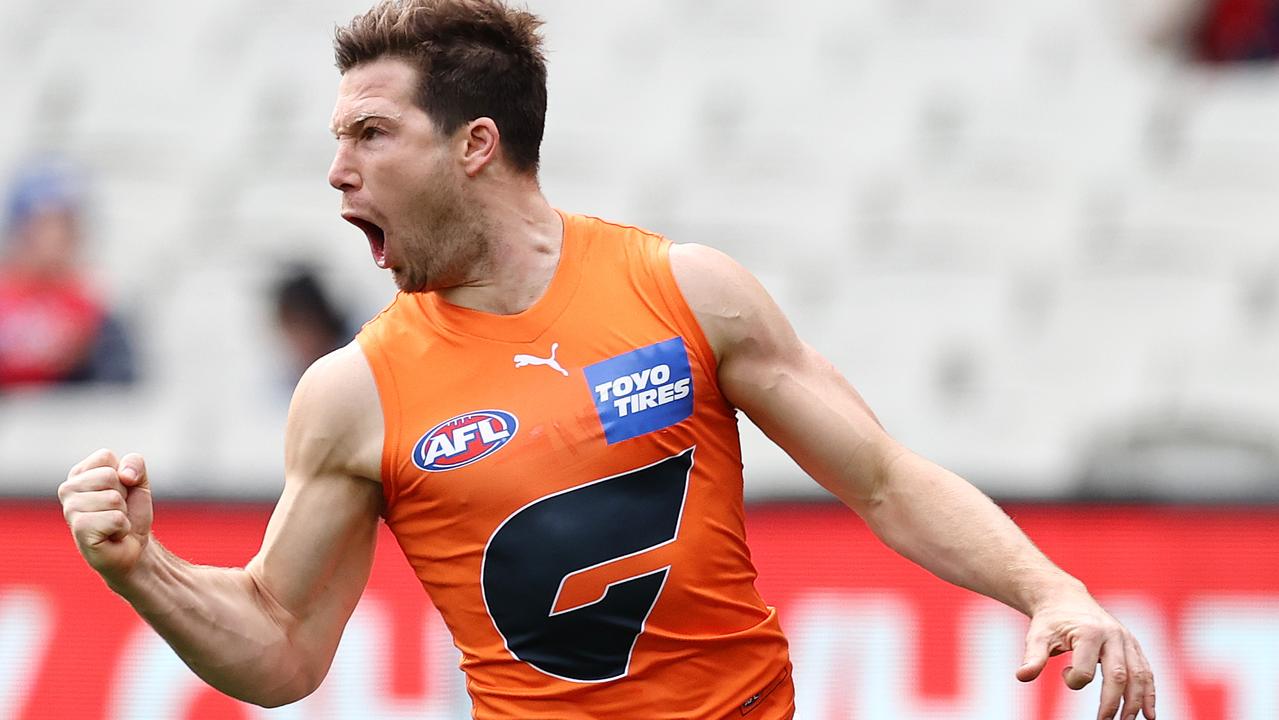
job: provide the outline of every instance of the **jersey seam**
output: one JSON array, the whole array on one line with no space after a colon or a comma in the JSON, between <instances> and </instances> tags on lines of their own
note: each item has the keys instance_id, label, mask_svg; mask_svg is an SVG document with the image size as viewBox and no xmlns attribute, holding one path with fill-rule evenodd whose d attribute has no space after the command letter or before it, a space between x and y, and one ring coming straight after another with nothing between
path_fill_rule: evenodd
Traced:
<instances>
[{"instance_id":1,"label":"jersey seam","mask_svg":"<svg viewBox=\"0 0 1279 720\"><path fill-rule=\"evenodd\" d=\"M489 342L501 343L515 345L526 345L537 341L546 335L555 325L567 310L578 290L576 286L567 293L565 307L558 310L555 314L548 317L544 327L539 327L533 336L526 338L522 336L517 339L512 339L508 337L494 337L457 328L446 321L442 322L438 319L433 317L427 319L436 331L442 335L451 335Z\"/></svg>"}]
</instances>

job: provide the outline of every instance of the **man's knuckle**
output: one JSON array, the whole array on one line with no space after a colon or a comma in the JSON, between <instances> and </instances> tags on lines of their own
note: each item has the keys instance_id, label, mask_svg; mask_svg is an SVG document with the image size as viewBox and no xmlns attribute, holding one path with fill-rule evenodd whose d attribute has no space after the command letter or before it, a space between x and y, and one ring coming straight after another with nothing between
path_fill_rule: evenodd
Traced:
<instances>
[{"instance_id":1,"label":"man's knuckle","mask_svg":"<svg viewBox=\"0 0 1279 720\"><path fill-rule=\"evenodd\" d=\"M82 541L92 529L92 520L83 513L77 513L69 520L73 536Z\"/></svg>"},{"instance_id":2,"label":"man's knuckle","mask_svg":"<svg viewBox=\"0 0 1279 720\"><path fill-rule=\"evenodd\" d=\"M1116 667L1111 669L1109 673L1111 680L1117 683L1124 684L1128 682L1128 672L1123 667Z\"/></svg>"},{"instance_id":3,"label":"man's knuckle","mask_svg":"<svg viewBox=\"0 0 1279 720\"><path fill-rule=\"evenodd\" d=\"M97 469L90 475L86 477L84 487L89 490L119 489L122 487L119 481L118 474L116 470L112 468L102 467Z\"/></svg>"},{"instance_id":4,"label":"man's knuckle","mask_svg":"<svg viewBox=\"0 0 1279 720\"><path fill-rule=\"evenodd\" d=\"M68 476L64 484L69 490L82 490L93 478L92 469L86 469Z\"/></svg>"},{"instance_id":5,"label":"man's knuckle","mask_svg":"<svg viewBox=\"0 0 1279 720\"><path fill-rule=\"evenodd\" d=\"M113 534L121 529L123 522L124 514L115 510L107 510L96 513L97 517L97 521L95 529L102 534L107 535Z\"/></svg>"},{"instance_id":6,"label":"man's knuckle","mask_svg":"<svg viewBox=\"0 0 1279 720\"><path fill-rule=\"evenodd\" d=\"M70 515L84 512L86 509L84 495L78 492L72 492L66 499L63 504L64 515Z\"/></svg>"}]
</instances>

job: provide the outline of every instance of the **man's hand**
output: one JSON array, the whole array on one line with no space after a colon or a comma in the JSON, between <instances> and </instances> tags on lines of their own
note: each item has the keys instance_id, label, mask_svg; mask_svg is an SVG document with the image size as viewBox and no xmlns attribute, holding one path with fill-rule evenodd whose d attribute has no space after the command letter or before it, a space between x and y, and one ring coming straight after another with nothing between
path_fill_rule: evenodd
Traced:
<instances>
[{"instance_id":1,"label":"man's hand","mask_svg":"<svg viewBox=\"0 0 1279 720\"><path fill-rule=\"evenodd\" d=\"M1016 673L1019 680L1029 682L1038 677L1051 657L1069 651L1073 653L1071 665L1065 668L1063 675L1066 685L1073 690L1079 690L1092 682L1098 664L1102 667L1103 681L1098 720L1111 720L1123 703L1122 720L1134 720L1141 711L1148 720L1155 719L1155 682L1150 666L1134 636L1089 596L1080 594L1051 602L1033 614L1027 638L1025 661Z\"/></svg>"},{"instance_id":2,"label":"man's hand","mask_svg":"<svg viewBox=\"0 0 1279 720\"><path fill-rule=\"evenodd\" d=\"M66 519L79 550L91 566L110 583L122 580L136 565L149 541L152 518L152 501L143 458L135 453L118 460L112 451L104 449L96 451L72 468L66 481L59 486L58 494Z\"/></svg>"}]
</instances>

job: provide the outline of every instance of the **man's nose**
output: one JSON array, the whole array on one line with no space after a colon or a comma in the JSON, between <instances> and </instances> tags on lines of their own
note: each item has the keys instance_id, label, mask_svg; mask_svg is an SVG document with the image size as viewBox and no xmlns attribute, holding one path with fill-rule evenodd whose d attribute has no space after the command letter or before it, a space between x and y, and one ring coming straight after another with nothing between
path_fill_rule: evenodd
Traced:
<instances>
[{"instance_id":1,"label":"man's nose","mask_svg":"<svg viewBox=\"0 0 1279 720\"><path fill-rule=\"evenodd\" d=\"M351 160L349 151L345 144L340 144L336 152L328 174L329 184L334 188L344 192L359 189L361 181L360 176Z\"/></svg>"}]
</instances>

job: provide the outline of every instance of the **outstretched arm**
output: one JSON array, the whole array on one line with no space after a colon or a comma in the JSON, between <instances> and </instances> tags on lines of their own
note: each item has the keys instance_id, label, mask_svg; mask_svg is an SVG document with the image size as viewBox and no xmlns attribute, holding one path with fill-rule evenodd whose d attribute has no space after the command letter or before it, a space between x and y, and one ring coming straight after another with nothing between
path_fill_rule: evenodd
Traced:
<instances>
[{"instance_id":1,"label":"outstretched arm","mask_svg":"<svg viewBox=\"0 0 1279 720\"><path fill-rule=\"evenodd\" d=\"M1100 661L1104 675L1100 718L1112 718L1124 699L1124 719L1135 718L1140 709L1154 719L1154 684L1149 665L1132 635L1093 600L1082 584L1050 562L991 500L965 480L913 453L888 435L855 389L825 359L798 338L782 312L750 274L722 253L697 245L672 246L671 265L679 285L717 355L720 390L819 483L858 513L888 546L942 578L1005 603L1031 617L1025 661L1016 676L1025 682L1039 676L1051 655L1073 650L1074 665L1066 670L1065 681L1074 690L1089 684Z\"/></svg>"},{"instance_id":2,"label":"outstretched arm","mask_svg":"<svg viewBox=\"0 0 1279 720\"><path fill-rule=\"evenodd\" d=\"M291 406L286 437L286 486L269 522L262 547L245 568L218 568L193 565L169 553L150 534L152 505L143 457L135 454L119 459L109 450L99 450L76 466L59 489L65 516L81 553L113 590L129 601L200 677L226 694L260 705L277 706L298 700L314 690L327 672L345 624L360 597L370 572L382 494L379 479L382 421L372 374L354 343L317 362L300 381Z\"/></svg>"}]
</instances>

